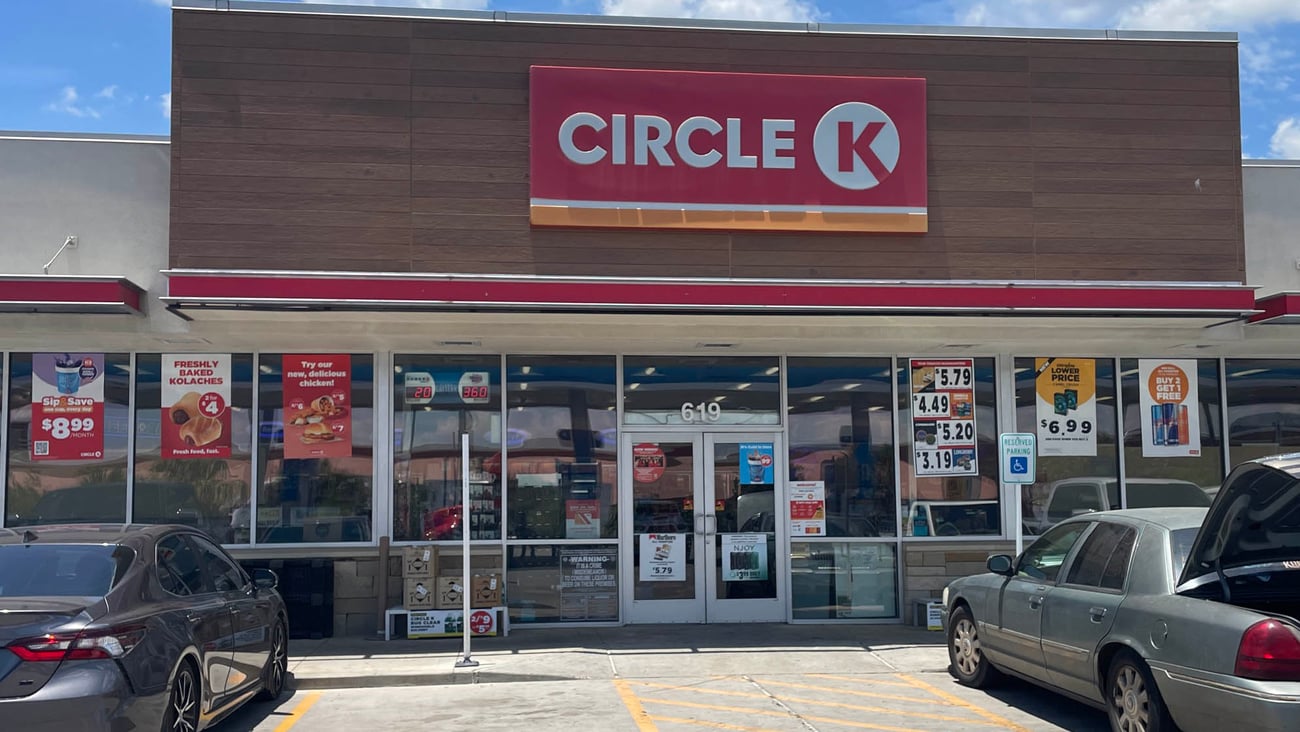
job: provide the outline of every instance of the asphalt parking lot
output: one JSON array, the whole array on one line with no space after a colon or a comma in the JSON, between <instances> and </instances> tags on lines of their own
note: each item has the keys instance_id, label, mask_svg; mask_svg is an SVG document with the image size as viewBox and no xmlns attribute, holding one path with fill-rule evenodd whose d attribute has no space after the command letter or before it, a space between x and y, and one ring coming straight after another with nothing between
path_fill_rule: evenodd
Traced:
<instances>
[{"instance_id":1,"label":"asphalt parking lot","mask_svg":"<svg viewBox=\"0 0 1300 732\"><path fill-rule=\"evenodd\" d=\"M507 730L535 732L584 729L636 732L681 732L706 729L743 731L818 732L833 730L881 730L890 732L982 730L1101 732L1109 728L1102 713L1017 681L989 693L962 688L944 673L842 674L781 674L777 668L766 673L688 678L625 678L308 690L295 692L277 704L251 704L219 726L228 732L327 732L350 729L425 730Z\"/></svg>"}]
</instances>

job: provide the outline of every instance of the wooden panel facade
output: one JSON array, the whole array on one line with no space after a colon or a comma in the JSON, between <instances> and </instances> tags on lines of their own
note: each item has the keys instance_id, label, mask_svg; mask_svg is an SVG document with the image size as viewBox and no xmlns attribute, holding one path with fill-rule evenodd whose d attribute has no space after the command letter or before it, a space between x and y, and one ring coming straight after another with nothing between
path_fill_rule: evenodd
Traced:
<instances>
[{"instance_id":1,"label":"wooden panel facade","mask_svg":"<svg viewBox=\"0 0 1300 732\"><path fill-rule=\"evenodd\" d=\"M1244 281L1237 47L1234 43L811 34L177 10L174 14L171 266L188 268L338 270L629 276L1219 281ZM817 234L532 229L528 220L528 68L534 64L878 76L923 76L928 80L929 232L923 235Z\"/></svg>"}]
</instances>

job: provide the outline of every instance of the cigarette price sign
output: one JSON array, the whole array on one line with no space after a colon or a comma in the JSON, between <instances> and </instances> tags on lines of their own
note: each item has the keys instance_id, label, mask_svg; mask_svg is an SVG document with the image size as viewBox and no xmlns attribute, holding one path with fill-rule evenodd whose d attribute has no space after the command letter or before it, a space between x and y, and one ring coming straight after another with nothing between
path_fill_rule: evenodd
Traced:
<instances>
[{"instance_id":1,"label":"cigarette price sign","mask_svg":"<svg viewBox=\"0 0 1300 732\"><path fill-rule=\"evenodd\" d=\"M972 359L911 359L910 374L914 458L913 467L917 476L977 475L976 450L976 421L974 399L974 368Z\"/></svg>"}]
</instances>

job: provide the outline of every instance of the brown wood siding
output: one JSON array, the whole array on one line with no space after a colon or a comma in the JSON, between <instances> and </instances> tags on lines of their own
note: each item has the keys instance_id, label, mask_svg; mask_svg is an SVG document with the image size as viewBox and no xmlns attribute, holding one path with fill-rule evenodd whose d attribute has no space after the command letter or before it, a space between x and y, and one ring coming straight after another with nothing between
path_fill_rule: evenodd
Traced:
<instances>
[{"instance_id":1,"label":"brown wood siding","mask_svg":"<svg viewBox=\"0 0 1300 732\"><path fill-rule=\"evenodd\" d=\"M1104 41L834 35L188 11L174 11L171 263L173 267L392 271L624 276L1242 281L1244 276L1237 46L1229 43ZM872 235L532 229L528 217L528 68L535 64L849 75L922 76L928 80L929 234Z\"/></svg>"}]
</instances>

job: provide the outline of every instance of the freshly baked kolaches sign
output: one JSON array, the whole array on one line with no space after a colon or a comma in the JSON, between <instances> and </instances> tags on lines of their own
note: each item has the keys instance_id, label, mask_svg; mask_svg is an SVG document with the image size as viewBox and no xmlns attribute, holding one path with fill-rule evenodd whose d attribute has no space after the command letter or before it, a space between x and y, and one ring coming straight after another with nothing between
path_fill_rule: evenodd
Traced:
<instances>
[{"instance_id":1,"label":"freshly baked kolaches sign","mask_svg":"<svg viewBox=\"0 0 1300 732\"><path fill-rule=\"evenodd\" d=\"M227 354L163 354L162 360L161 402L162 406L161 437L163 459L222 458L231 456L231 356Z\"/></svg>"},{"instance_id":2,"label":"freshly baked kolaches sign","mask_svg":"<svg viewBox=\"0 0 1300 732\"><path fill-rule=\"evenodd\" d=\"M289 459L303 459L329 457L350 457L352 453L351 424L351 371L349 354L304 355L296 354L283 356L284 458Z\"/></svg>"}]
</instances>

